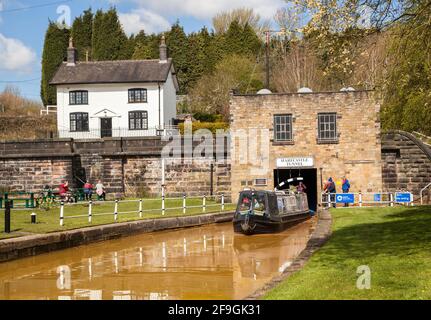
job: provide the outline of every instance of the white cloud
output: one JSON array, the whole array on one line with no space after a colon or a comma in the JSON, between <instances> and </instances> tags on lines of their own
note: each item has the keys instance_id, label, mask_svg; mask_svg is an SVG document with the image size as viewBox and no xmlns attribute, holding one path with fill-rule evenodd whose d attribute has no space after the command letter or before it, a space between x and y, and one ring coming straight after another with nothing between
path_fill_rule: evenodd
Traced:
<instances>
[{"instance_id":1,"label":"white cloud","mask_svg":"<svg viewBox=\"0 0 431 320\"><path fill-rule=\"evenodd\" d=\"M5 69L9 71L16 71L27 72L31 71L31 65L35 62L36 58L36 53L30 48L26 46L20 41L16 39L12 38L8 38L0 33L0 69Z\"/></svg>"},{"instance_id":2,"label":"white cloud","mask_svg":"<svg viewBox=\"0 0 431 320\"><path fill-rule=\"evenodd\" d=\"M177 17L185 15L204 20L213 18L212 17L219 12L242 7L252 8L264 18L272 18L278 8L286 6L286 2L283 0L131 0L136 3L137 3L140 8L147 8L159 14L168 15L173 15Z\"/></svg>"},{"instance_id":3,"label":"white cloud","mask_svg":"<svg viewBox=\"0 0 431 320\"><path fill-rule=\"evenodd\" d=\"M122 24L124 29L127 34L135 33L135 34L142 30L143 30L148 34L152 33L156 33L168 30L171 25L165 18L158 14L145 9L136 9L131 11L131 13L119 13L119 19Z\"/></svg>"}]
</instances>

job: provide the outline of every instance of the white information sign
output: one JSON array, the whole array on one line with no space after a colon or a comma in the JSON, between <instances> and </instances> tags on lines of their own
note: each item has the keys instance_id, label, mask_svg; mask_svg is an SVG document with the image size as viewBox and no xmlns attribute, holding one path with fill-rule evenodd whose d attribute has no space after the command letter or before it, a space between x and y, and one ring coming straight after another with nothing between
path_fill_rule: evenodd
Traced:
<instances>
[{"instance_id":1,"label":"white information sign","mask_svg":"<svg viewBox=\"0 0 431 320\"><path fill-rule=\"evenodd\" d=\"M313 167L314 165L314 159L311 157L290 157L286 158L277 158L276 164L277 168L289 168L308 167Z\"/></svg>"}]
</instances>

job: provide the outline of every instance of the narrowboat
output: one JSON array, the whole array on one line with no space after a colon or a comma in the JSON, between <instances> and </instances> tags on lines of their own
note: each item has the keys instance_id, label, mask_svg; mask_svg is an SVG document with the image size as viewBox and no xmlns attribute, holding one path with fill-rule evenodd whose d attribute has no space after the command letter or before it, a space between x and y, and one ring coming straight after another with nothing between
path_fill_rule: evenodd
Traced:
<instances>
[{"instance_id":1,"label":"narrowboat","mask_svg":"<svg viewBox=\"0 0 431 320\"><path fill-rule=\"evenodd\" d=\"M310 218L312 213L309 209L306 193L287 190L264 191L256 190L244 190L240 192L238 203L233 221L234 231L240 233L249 235L257 233L270 233L283 231L287 227L295 224Z\"/></svg>"}]
</instances>

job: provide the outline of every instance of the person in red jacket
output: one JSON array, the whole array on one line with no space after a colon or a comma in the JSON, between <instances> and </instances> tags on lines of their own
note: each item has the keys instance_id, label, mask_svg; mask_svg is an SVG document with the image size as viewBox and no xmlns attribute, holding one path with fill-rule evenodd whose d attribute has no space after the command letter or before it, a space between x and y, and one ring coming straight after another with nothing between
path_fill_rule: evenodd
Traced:
<instances>
[{"instance_id":1,"label":"person in red jacket","mask_svg":"<svg viewBox=\"0 0 431 320\"><path fill-rule=\"evenodd\" d=\"M64 180L59 186L59 195L61 199L67 202L69 201L70 194L69 191L69 186L68 181Z\"/></svg>"},{"instance_id":2,"label":"person in red jacket","mask_svg":"<svg viewBox=\"0 0 431 320\"><path fill-rule=\"evenodd\" d=\"M68 181L63 181L63 183L59 185L59 195L62 197L67 196L65 195L69 192Z\"/></svg>"}]
</instances>

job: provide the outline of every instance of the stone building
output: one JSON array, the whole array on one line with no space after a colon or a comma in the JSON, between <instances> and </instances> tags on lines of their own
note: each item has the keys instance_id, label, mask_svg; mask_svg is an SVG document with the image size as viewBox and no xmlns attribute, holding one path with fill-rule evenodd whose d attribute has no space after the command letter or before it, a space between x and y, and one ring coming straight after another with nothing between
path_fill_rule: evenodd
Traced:
<instances>
[{"instance_id":1,"label":"stone building","mask_svg":"<svg viewBox=\"0 0 431 320\"><path fill-rule=\"evenodd\" d=\"M231 120L231 174L232 198L237 200L239 191L246 187L258 189L272 189L281 182L293 177L302 176L308 189L310 208L316 208L323 184L330 176L336 182L337 188L341 192L341 179L345 174L351 182L351 192L375 192L382 191L382 169L379 112L380 107L372 91L343 91L345 92L238 95L232 95L230 104Z\"/></svg>"}]
</instances>

